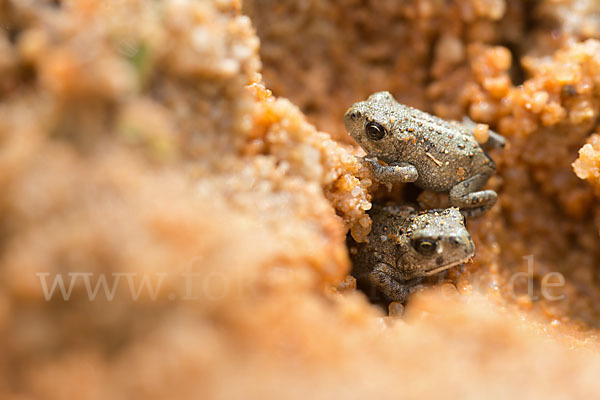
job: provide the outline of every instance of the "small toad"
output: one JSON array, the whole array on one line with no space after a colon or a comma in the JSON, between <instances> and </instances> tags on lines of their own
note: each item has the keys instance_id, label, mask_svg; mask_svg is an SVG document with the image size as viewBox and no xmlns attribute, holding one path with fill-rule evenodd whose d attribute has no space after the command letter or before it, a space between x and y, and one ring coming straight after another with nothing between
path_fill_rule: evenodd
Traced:
<instances>
[{"instance_id":1,"label":"small toad","mask_svg":"<svg viewBox=\"0 0 600 400\"><path fill-rule=\"evenodd\" d=\"M438 192L448 192L451 205L460 208L462 213L469 217L479 216L492 207L497 200L497 194L492 190L480 190L495 172L497 166L464 125L449 122L437 117L399 103L387 92L377 92L364 101L356 103L345 113L344 120L347 131L368 154L362 159L369 167L375 179L383 183L413 182L422 189ZM489 147L504 147L505 139L496 133L490 131L489 138L485 144ZM388 165L382 165L379 161L382 161Z\"/></svg>"},{"instance_id":2,"label":"small toad","mask_svg":"<svg viewBox=\"0 0 600 400\"><path fill-rule=\"evenodd\" d=\"M470 235L465 226L465 218L457 208L438 210L418 211L413 207L406 205L374 205L369 214L372 220L372 229L365 243L356 243L349 234L348 245L353 266L352 275L356 278L358 286L373 298L384 298L389 301L405 302L409 294L415 291L423 279L468 261L474 254L474 245Z\"/></svg>"}]
</instances>

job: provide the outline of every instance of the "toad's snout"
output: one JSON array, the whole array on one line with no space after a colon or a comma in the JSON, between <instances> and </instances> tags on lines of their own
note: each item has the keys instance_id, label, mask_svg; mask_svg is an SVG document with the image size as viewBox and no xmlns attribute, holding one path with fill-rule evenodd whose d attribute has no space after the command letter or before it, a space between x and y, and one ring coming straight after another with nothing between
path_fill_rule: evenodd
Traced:
<instances>
[{"instance_id":1,"label":"toad's snout","mask_svg":"<svg viewBox=\"0 0 600 400\"><path fill-rule=\"evenodd\" d=\"M347 111L344 116L344 122L348 130L356 122L360 119L362 115L361 112L354 107L350 107Z\"/></svg>"},{"instance_id":2,"label":"toad's snout","mask_svg":"<svg viewBox=\"0 0 600 400\"><path fill-rule=\"evenodd\" d=\"M465 254L473 255L475 246L470 236L467 232L467 234L450 236L448 240L451 246L457 249L464 249Z\"/></svg>"}]
</instances>

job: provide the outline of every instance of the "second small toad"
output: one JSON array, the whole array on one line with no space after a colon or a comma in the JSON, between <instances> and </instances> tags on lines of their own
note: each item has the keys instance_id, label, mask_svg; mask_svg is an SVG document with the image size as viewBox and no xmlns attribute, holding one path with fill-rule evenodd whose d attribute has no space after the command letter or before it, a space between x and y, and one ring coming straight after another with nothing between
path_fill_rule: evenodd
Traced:
<instances>
[{"instance_id":1,"label":"second small toad","mask_svg":"<svg viewBox=\"0 0 600 400\"><path fill-rule=\"evenodd\" d=\"M440 210L416 211L413 207L406 205L374 205L369 214L372 220L372 229L365 243L356 243L349 234L348 245L353 267L352 274L356 279L359 287L372 298L383 298L389 301L404 302L420 283L423 278L434 275L467 261L474 255L475 248L470 235L465 226L465 218L456 207Z\"/></svg>"}]
</instances>

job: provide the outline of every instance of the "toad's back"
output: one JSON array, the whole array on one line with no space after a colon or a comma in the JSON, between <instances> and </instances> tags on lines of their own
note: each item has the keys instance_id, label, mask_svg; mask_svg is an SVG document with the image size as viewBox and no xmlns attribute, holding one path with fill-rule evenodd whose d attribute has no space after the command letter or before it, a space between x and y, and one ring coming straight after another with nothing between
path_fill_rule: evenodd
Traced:
<instances>
[{"instance_id":1,"label":"toad's back","mask_svg":"<svg viewBox=\"0 0 600 400\"><path fill-rule=\"evenodd\" d=\"M484 169L496 169L495 164L470 133L458 124L448 122L440 118L402 104L395 102L394 106L396 119L390 122L391 131L398 141L405 144L396 147L398 153L394 155L384 155L381 159L388 163L401 162L408 162L417 168L419 177L416 183L425 188L436 191L443 191L467 178L475 172Z\"/></svg>"}]
</instances>

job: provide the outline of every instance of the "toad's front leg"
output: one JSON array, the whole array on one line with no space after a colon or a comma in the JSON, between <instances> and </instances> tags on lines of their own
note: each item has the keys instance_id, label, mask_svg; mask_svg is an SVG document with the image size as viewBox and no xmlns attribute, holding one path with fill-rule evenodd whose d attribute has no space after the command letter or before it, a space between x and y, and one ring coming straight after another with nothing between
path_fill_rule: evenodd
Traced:
<instances>
[{"instance_id":1,"label":"toad's front leg","mask_svg":"<svg viewBox=\"0 0 600 400\"><path fill-rule=\"evenodd\" d=\"M449 192L449 200L452 205L460 208L461 213L467 217L478 217L491 208L497 202L497 195L495 191L491 190L480 190L486 183L494 172L491 168L489 171L482 172L466 180L455 185Z\"/></svg>"},{"instance_id":2,"label":"toad's front leg","mask_svg":"<svg viewBox=\"0 0 600 400\"><path fill-rule=\"evenodd\" d=\"M406 285L399 282L392 277L393 273L388 265L383 263L378 263L368 275L369 283L374 287L380 290L381 292L388 300L400 302L405 302L409 295L419 288L418 286L412 285Z\"/></svg>"},{"instance_id":3,"label":"toad's front leg","mask_svg":"<svg viewBox=\"0 0 600 400\"><path fill-rule=\"evenodd\" d=\"M412 164L406 163L397 163L385 166L379 163L378 159L363 157L362 162L368 166L373 176L378 182L387 183L398 183L415 182L418 178L418 173L416 168Z\"/></svg>"}]
</instances>

